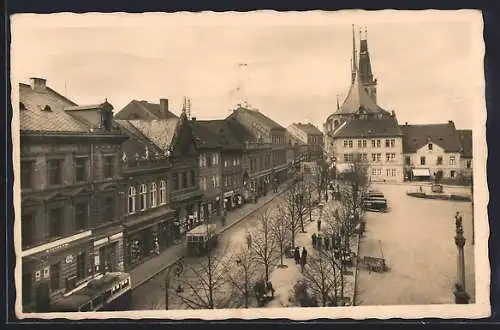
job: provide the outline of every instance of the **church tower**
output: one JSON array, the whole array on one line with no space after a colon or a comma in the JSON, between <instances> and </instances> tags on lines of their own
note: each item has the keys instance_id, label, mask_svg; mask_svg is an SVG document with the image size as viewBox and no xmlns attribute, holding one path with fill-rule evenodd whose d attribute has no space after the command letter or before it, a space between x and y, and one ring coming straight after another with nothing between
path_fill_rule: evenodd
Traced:
<instances>
[{"instance_id":1,"label":"church tower","mask_svg":"<svg viewBox=\"0 0 500 330\"><path fill-rule=\"evenodd\" d=\"M367 36L367 30L365 26L364 31L364 34L361 28L359 32L360 36L359 66L358 68L360 81L362 84L364 89L368 95L372 98L375 103L377 103L377 79L374 78L372 72L370 57L368 49Z\"/></svg>"}]
</instances>

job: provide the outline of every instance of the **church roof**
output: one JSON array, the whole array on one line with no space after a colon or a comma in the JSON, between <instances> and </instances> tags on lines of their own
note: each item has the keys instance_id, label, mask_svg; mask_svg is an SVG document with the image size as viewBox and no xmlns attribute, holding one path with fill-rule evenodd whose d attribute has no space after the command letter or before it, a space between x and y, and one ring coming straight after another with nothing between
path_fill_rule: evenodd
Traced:
<instances>
[{"instance_id":1,"label":"church roof","mask_svg":"<svg viewBox=\"0 0 500 330\"><path fill-rule=\"evenodd\" d=\"M363 87L362 83L359 78L360 75L358 70L355 75L355 78L350 88L347 96L343 103L340 107L334 114L353 114L357 113L361 110L367 114L374 114L381 113L385 114L390 115L390 113L379 106L375 102L368 94Z\"/></svg>"}]
</instances>

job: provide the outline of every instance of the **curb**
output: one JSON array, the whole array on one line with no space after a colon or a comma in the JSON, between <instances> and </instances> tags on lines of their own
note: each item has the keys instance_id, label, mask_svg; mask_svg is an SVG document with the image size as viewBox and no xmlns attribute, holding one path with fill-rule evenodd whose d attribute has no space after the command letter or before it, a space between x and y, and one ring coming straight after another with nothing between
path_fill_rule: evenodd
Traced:
<instances>
[{"instance_id":1,"label":"curb","mask_svg":"<svg viewBox=\"0 0 500 330\"><path fill-rule=\"evenodd\" d=\"M358 238L357 251L356 256L357 254L356 261L356 268L354 282L354 290L352 302L352 306L356 306L357 288L358 281L359 265L359 254L361 238L361 234L358 234Z\"/></svg>"},{"instance_id":2,"label":"curb","mask_svg":"<svg viewBox=\"0 0 500 330\"><path fill-rule=\"evenodd\" d=\"M149 281L168 268L176 263L184 257L184 252L182 255L178 257L166 264L158 270L152 273L144 279L140 281L136 282L136 284L133 283L132 291L138 288L145 283ZM218 234L221 234L235 225L240 222L247 217L256 212L262 207L267 205L286 191L285 190L280 191L274 196L259 207L252 210L242 216L241 217L222 229Z\"/></svg>"}]
</instances>

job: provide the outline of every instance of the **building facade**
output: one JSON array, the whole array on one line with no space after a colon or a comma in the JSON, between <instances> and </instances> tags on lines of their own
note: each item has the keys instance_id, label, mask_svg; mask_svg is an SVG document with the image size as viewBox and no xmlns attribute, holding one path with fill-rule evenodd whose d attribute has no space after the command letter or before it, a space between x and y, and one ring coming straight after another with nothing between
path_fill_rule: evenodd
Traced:
<instances>
[{"instance_id":1,"label":"building facade","mask_svg":"<svg viewBox=\"0 0 500 330\"><path fill-rule=\"evenodd\" d=\"M21 214L17 215L21 230L22 288L22 303L24 311L47 311L51 302L57 301L60 297L71 295L73 289L102 272L123 270L123 234L121 223L123 216L121 201L123 176L119 156L122 142L127 139L113 124L112 105L107 102L95 105L79 106L46 85L46 79L32 77L30 85L19 83L20 103L21 179Z\"/></svg>"},{"instance_id":2,"label":"building facade","mask_svg":"<svg viewBox=\"0 0 500 330\"><path fill-rule=\"evenodd\" d=\"M324 140L323 133L316 127L310 123L294 123L287 127L287 132L291 138L293 138L294 142L298 144L302 154L307 161L312 161L323 158L323 151Z\"/></svg>"},{"instance_id":3,"label":"building facade","mask_svg":"<svg viewBox=\"0 0 500 330\"><path fill-rule=\"evenodd\" d=\"M460 165L461 171L460 176L465 180L469 182L472 180L473 172L473 145L472 130L458 130L459 136L461 142L461 146Z\"/></svg>"},{"instance_id":4,"label":"building facade","mask_svg":"<svg viewBox=\"0 0 500 330\"><path fill-rule=\"evenodd\" d=\"M167 99L161 99L154 120L147 117L143 119L136 119L135 113L119 112L124 119L114 119L122 132L130 138L122 146L121 160L124 170L124 181L126 193L124 207L124 239L125 245L124 254L125 268L129 270L158 255L172 244L176 236L177 231L174 224L176 220L175 212L170 205L169 179L172 165L170 161L170 149L179 119L169 111ZM129 109L131 102L124 110Z\"/></svg>"}]
</instances>

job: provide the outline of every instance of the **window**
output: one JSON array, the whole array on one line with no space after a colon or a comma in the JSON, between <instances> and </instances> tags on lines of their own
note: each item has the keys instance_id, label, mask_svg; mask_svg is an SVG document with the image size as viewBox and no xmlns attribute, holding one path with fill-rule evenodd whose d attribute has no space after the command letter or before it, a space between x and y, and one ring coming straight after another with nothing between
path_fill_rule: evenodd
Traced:
<instances>
[{"instance_id":1,"label":"window","mask_svg":"<svg viewBox=\"0 0 500 330\"><path fill-rule=\"evenodd\" d=\"M51 265L50 268L50 287L52 291L54 291L60 289L60 272L61 268L60 266L60 262L58 262L56 263Z\"/></svg>"},{"instance_id":2,"label":"window","mask_svg":"<svg viewBox=\"0 0 500 330\"><path fill-rule=\"evenodd\" d=\"M84 202L80 203L75 204L75 229L77 230L81 230L86 228L87 227L88 219L88 203Z\"/></svg>"},{"instance_id":3,"label":"window","mask_svg":"<svg viewBox=\"0 0 500 330\"><path fill-rule=\"evenodd\" d=\"M182 173L182 188L187 188L188 186L188 173L189 172L185 171L183 172Z\"/></svg>"},{"instance_id":4,"label":"window","mask_svg":"<svg viewBox=\"0 0 500 330\"><path fill-rule=\"evenodd\" d=\"M146 184L142 184L140 185L139 198L139 211L143 211L146 209L147 205L146 206L147 192L147 188Z\"/></svg>"},{"instance_id":5,"label":"window","mask_svg":"<svg viewBox=\"0 0 500 330\"><path fill-rule=\"evenodd\" d=\"M150 200L151 208L153 208L157 206L157 186L155 182L152 182L150 186Z\"/></svg>"},{"instance_id":6,"label":"window","mask_svg":"<svg viewBox=\"0 0 500 330\"><path fill-rule=\"evenodd\" d=\"M348 146L348 141L346 140L344 140L344 148L347 148Z\"/></svg>"},{"instance_id":7,"label":"window","mask_svg":"<svg viewBox=\"0 0 500 330\"><path fill-rule=\"evenodd\" d=\"M217 186L217 178L214 174L212 177L212 187L216 188Z\"/></svg>"},{"instance_id":8,"label":"window","mask_svg":"<svg viewBox=\"0 0 500 330\"><path fill-rule=\"evenodd\" d=\"M131 214L135 213L136 205L136 189L134 186L130 186L128 192L128 213Z\"/></svg>"},{"instance_id":9,"label":"window","mask_svg":"<svg viewBox=\"0 0 500 330\"><path fill-rule=\"evenodd\" d=\"M178 173L173 173L171 176L172 186L173 184L173 190L178 190L179 188Z\"/></svg>"},{"instance_id":10,"label":"window","mask_svg":"<svg viewBox=\"0 0 500 330\"><path fill-rule=\"evenodd\" d=\"M410 164L411 166L411 157L409 156L405 156L405 165L409 166Z\"/></svg>"},{"instance_id":11,"label":"window","mask_svg":"<svg viewBox=\"0 0 500 330\"><path fill-rule=\"evenodd\" d=\"M450 176L451 178L455 178L455 176L456 172L453 170L450 171Z\"/></svg>"},{"instance_id":12,"label":"window","mask_svg":"<svg viewBox=\"0 0 500 330\"><path fill-rule=\"evenodd\" d=\"M219 157L218 153L214 153L213 156L213 165L218 165L219 163Z\"/></svg>"},{"instance_id":13,"label":"window","mask_svg":"<svg viewBox=\"0 0 500 330\"><path fill-rule=\"evenodd\" d=\"M32 189L33 185L33 177L34 165L34 161L22 161L21 164L21 185L22 189Z\"/></svg>"},{"instance_id":14,"label":"window","mask_svg":"<svg viewBox=\"0 0 500 330\"><path fill-rule=\"evenodd\" d=\"M386 162L389 162L390 160L390 153L386 153Z\"/></svg>"},{"instance_id":15,"label":"window","mask_svg":"<svg viewBox=\"0 0 500 330\"><path fill-rule=\"evenodd\" d=\"M206 190L206 178L204 177L200 177L199 179L199 183L200 189L205 190Z\"/></svg>"},{"instance_id":16,"label":"window","mask_svg":"<svg viewBox=\"0 0 500 330\"><path fill-rule=\"evenodd\" d=\"M166 204L166 181L162 180L160 182L160 205Z\"/></svg>"},{"instance_id":17,"label":"window","mask_svg":"<svg viewBox=\"0 0 500 330\"><path fill-rule=\"evenodd\" d=\"M237 164L237 160L235 159L233 159L233 166L236 166ZM268 163L269 158L267 154L266 156L266 161L267 165L266 165L267 167Z\"/></svg>"},{"instance_id":18,"label":"window","mask_svg":"<svg viewBox=\"0 0 500 330\"><path fill-rule=\"evenodd\" d=\"M362 140L358 140L357 143L358 141L357 146L358 144L358 148L362 148Z\"/></svg>"},{"instance_id":19,"label":"window","mask_svg":"<svg viewBox=\"0 0 500 330\"><path fill-rule=\"evenodd\" d=\"M109 178L113 177L114 173L114 156L104 156L103 159L103 174L104 178Z\"/></svg>"},{"instance_id":20,"label":"window","mask_svg":"<svg viewBox=\"0 0 500 330\"><path fill-rule=\"evenodd\" d=\"M362 159L363 161L367 161L368 159L367 158L367 154L365 153L362 154Z\"/></svg>"},{"instance_id":21,"label":"window","mask_svg":"<svg viewBox=\"0 0 500 330\"><path fill-rule=\"evenodd\" d=\"M372 158L372 161L375 162L376 160L376 154L371 154Z\"/></svg>"},{"instance_id":22,"label":"window","mask_svg":"<svg viewBox=\"0 0 500 330\"><path fill-rule=\"evenodd\" d=\"M449 160L449 165L455 165L455 157L454 155L450 155Z\"/></svg>"},{"instance_id":23,"label":"window","mask_svg":"<svg viewBox=\"0 0 500 330\"><path fill-rule=\"evenodd\" d=\"M428 150L433 150L433 145L434 144L430 143L428 145Z\"/></svg>"},{"instance_id":24,"label":"window","mask_svg":"<svg viewBox=\"0 0 500 330\"><path fill-rule=\"evenodd\" d=\"M115 203L115 199L112 197L106 197L104 200L104 220L110 222L114 220Z\"/></svg>"},{"instance_id":25,"label":"window","mask_svg":"<svg viewBox=\"0 0 500 330\"><path fill-rule=\"evenodd\" d=\"M379 162L381 161L381 153L377 153L376 156L376 161Z\"/></svg>"},{"instance_id":26,"label":"window","mask_svg":"<svg viewBox=\"0 0 500 330\"><path fill-rule=\"evenodd\" d=\"M377 173L376 169L374 168L372 168L372 175L374 175L374 177Z\"/></svg>"},{"instance_id":27,"label":"window","mask_svg":"<svg viewBox=\"0 0 500 330\"><path fill-rule=\"evenodd\" d=\"M76 158L75 161L75 176L76 182L82 182L87 180L87 172L86 159L84 158Z\"/></svg>"},{"instance_id":28,"label":"window","mask_svg":"<svg viewBox=\"0 0 500 330\"><path fill-rule=\"evenodd\" d=\"M376 146L376 141L375 140L371 140L372 149L373 148L377 147Z\"/></svg>"},{"instance_id":29,"label":"window","mask_svg":"<svg viewBox=\"0 0 500 330\"><path fill-rule=\"evenodd\" d=\"M377 175L380 175L378 176L382 175L382 170L383 169L379 168L377 170Z\"/></svg>"},{"instance_id":30,"label":"window","mask_svg":"<svg viewBox=\"0 0 500 330\"><path fill-rule=\"evenodd\" d=\"M420 165L425 165L426 164L426 160L425 156L421 156L420 159Z\"/></svg>"},{"instance_id":31,"label":"window","mask_svg":"<svg viewBox=\"0 0 500 330\"><path fill-rule=\"evenodd\" d=\"M229 163L226 159L224 162L224 166L226 169L229 165Z\"/></svg>"},{"instance_id":32,"label":"window","mask_svg":"<svg viewBox=\"0 0 500 330\"><path fill-rule=\"evenodd\" d=\"M391 171L391 173L393 177L396 176L396 170L394 167Z\"/></svg>"},{"instance_id":33,"label":"window","mask_svg":"<svg viewBox=\"0 0 500 330\"><path fill-rule=\"evenodd\" d=\"M228 177L226 176L224 176L224 181L223 179L224 183L224 187L228 187Z\"/></svg>"},{"instance_id":34,"label":"window","mask_svg":"<svg viewBox=\"0 0 500 330\"><path fill-rule=\"evenodd\" d=\"M34 226L35 224L34 219L34 215L32 214L22 214L21 224L22 236L22 245L23 247L32 245L34 242L34 236L35 230Z\"/></svg>"},{"instance_id":35,"label":"window","mask_svg":"<svg viewBox=\"0 0 500 330\"><path fill-rule=\"evenodd\" d=\"M76 276L78 280L81 280L85 278L86 262L85 258L85 254L86 253L82 252L78 254L76 260L76 266L77 268L76 272Z\"/></svg>"},{"instance_id":36,"label":"window","mask_svg":"<svg viewBox=\"0 0 500 330\"><path fill-rule=\"evenodd\" d=\"M395 147L395 139L391 139L390 143L391 145L391 147Z\"/></svg>"},{"instance_id":37,"label":"window","mask_svg":"<svg viewBox=\"0 0 500 330\"><path fill-rule=\"evenodd\" d=\"M200 168L202 168L206 167L207 163L207 159L206 154L202 153L200 155Z\"/></svg>"},{"instance_id":38,"label":"window","mask_svg":"<svg viewBox=\"0 0 500 330\"><path fill-rule=\"evenodd\" d=\"M49 211L49 232L50 238L55 237L61 236L62 232L62 223L63 209L61 208L54 208Z\"/></svg>"},{"instance_id":39,"label":"window","mask_svg":"<svg viewBox=\"0 0 500 330\"><path fill-rule=\"evenodd\" d=\"M349 155L348 154L344 154L344 162L348 162L349 160Z\"/></svg>"},{"instance_id":40,"label":"window","mask_svg":"<svg viewBox=\"0 0 500 330\"><path fill-rule=\"evenodd\" d=\"M348 141L349 147L349 148L353 148L353 141L351 140Z\"/></svg>"},{"instance_id":41,"label":"window","mask_svg":"<svg viewBox=\"0 0 500 330\"><path fill-rule=\"evenodd\" d=\"M48 161L49 177L49 181L50 185L58 185L62 184L62 160L60 159L53 159Z\"/></svg>"},{"instance_id":42,"label":"window","mask_svg":"<svg viewBox=\"0 0 500 330\"><path fill-rule=\"evenodd\" d=\"M365 148L367 147L367 140L362 140L362 147Z\"/></svg>"},{"instance_id":43,"label":"window","mask_svg":"<svg viewBox=\"0 0 500 330\"><path fill-rule=\"evenodd\" d=\"M195 172L194 170L190 170L190 184L193 186L197 185L196 184L196 179Z\"/></svg>"},{"instance_id":44,"label":"window","mask_svg":"<svg viewBox=\"0 0 500 330\"><path fill-rule=\"evenodd\" d=\"M443 161L443 157L442 156L438 156L437 159L437 160L436 164L438 165L442 165Z\"/></svg>"},{"instance_id":45,"label":"window","mask_svg":"<svg viewBox=\"0 0 500 330\"><path fill-rule=\"evenodd\" d=\"M390 169L386 169L386 176L390 176Z\"/></svg>"},{"instance_id":46,"label":"window","mask_svg":"<svg viewBox=\"0 0 500 330\"><path fill-rule=\"evenodd\" d=\"M390 141L391 140L387 139L385 141L385 147L388 148L390 147Z\"/></svg>"},{"instance_id":47,"label":"window","mask_svg":"<svg viewBox=\"0 0 500 330\"><path fill-rule=\"evenodd\" d=\"M380 148L381 146L381 140L376 140L377 142L377 148Z\"/></svg>"},{"instance_id":48,"label":"window","mask_svg":"<svg viewBox=\"0 0 500 330\"><path fill-rule=\"evenodd\" d=\"M471 160L467 160L466 164L466 168L470 169L471 167L472 161Z\"/></svg>"}]
</instances>

